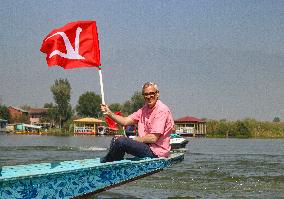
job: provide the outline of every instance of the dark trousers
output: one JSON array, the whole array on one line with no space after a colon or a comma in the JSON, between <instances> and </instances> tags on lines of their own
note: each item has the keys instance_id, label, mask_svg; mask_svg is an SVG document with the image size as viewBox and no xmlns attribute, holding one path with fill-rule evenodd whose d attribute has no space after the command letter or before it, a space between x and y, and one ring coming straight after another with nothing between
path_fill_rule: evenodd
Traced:
<instances>
[{"instance_id":1,"label":"dark trousers","mask_svg":"<svg viewBox=\"0 0 284 199\"><path fill-rule=\"evenodd\" d=\"M153 158L157 158L158 156L153 153L148 145L144 143L136 141L127 137L122 136L120 137L114 137L111 142L109 151L105 157L101 159L101 162L109 162L122 160L125 154L126 153L141 158L148 157Z\"/></svg>"}]
</instances>

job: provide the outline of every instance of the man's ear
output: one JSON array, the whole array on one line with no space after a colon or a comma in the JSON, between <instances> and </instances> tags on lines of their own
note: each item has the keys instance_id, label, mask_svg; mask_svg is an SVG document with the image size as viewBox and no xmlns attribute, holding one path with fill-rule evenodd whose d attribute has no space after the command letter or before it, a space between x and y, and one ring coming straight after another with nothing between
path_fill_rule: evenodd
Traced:
<instances>
[{"instance_id":1,"label":"man's ear","mask_svg":"<svg viewBox=\"0 0 284 199\"><path fill-rule=\"evenodd\" d=\"M159 91L157 91L157 97L159 100Z\"/></svg>"}]
</instances>

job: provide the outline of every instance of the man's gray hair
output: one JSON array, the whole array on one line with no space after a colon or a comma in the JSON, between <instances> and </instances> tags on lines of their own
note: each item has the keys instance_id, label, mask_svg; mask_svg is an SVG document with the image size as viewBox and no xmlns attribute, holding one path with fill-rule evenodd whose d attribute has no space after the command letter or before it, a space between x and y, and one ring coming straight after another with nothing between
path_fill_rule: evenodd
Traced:
<instances>
[{"instance_id":1,"label":"man's gray hair","mask_svg":"<svg viewBox=\"0 0 284 199\"><path fill-rule=\"evenodd\" d=\"M159 91L157 84L152 82L147 82L143 85L142 90L142 94L144 91L144 89L150 86L153 86L156 90L156 91L160 92Z\"/></svg>"}]
</instances>

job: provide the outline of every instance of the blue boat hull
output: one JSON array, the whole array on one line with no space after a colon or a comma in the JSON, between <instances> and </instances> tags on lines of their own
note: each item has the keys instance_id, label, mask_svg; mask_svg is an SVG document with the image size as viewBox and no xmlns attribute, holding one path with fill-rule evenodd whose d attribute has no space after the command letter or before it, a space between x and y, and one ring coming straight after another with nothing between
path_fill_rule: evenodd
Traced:
<instances>
[{"instance_id":1,"label":"blue boat hull","mask_svg":"<svg viewBox=\"0 0 284 199\"><path fill-rule=\"evenodd\" d=\"M98 159L91 159L68 161L53 163L47 163L12 166L3 166L0 173L0 198L41 198L45 199L54 198L65 198L84 197L87 195L103 191L110 188L136 179L159 171L170 166L174 163L182 161L184 157L184 153L177 153L168 158L156 158L152 159L148 158L144 159L127 159L120 161L101 164Z\"/></svg>"}]
</instances>

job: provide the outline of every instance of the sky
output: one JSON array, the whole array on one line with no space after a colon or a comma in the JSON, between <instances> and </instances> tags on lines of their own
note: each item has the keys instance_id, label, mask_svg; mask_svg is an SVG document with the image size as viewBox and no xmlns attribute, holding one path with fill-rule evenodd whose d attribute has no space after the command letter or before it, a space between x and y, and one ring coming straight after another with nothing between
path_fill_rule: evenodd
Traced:
<instances>
[{"instance_id":1,"label":"sky","mask_svg":"<svg viewBox=\"0 0 284 199\"><path fill-rule=\"evenodd\" d=\"M84 68L68 70L64 70L60 67L48 67L45 60L45 55L39 51L43 39L51 30L64 26L67 22L82 20L95 20L97 24L100 44L101 58L105 98L107 104L116 103L122 103L131 98L135 91L140 91L144 82L150 81L158 84L160 92L160 99L169 106L175 119L188 115L200 118L236 120L250 118L265 121L272 121L275 116L284 121L284 0L242 0L238 1L222 0L195 1L187 0L86 0L82 1L70 0L55 1L41 0L22 1L18 0L0 0L0 103L10 106L17 106L28 105L34 107L42 107L46 103L54 102L50 88L56 79L67 78L71 85L71 105L75 107L81 94L90 91L100 94L99 74L97 68Z\"/></svg>"}]
</instances>

